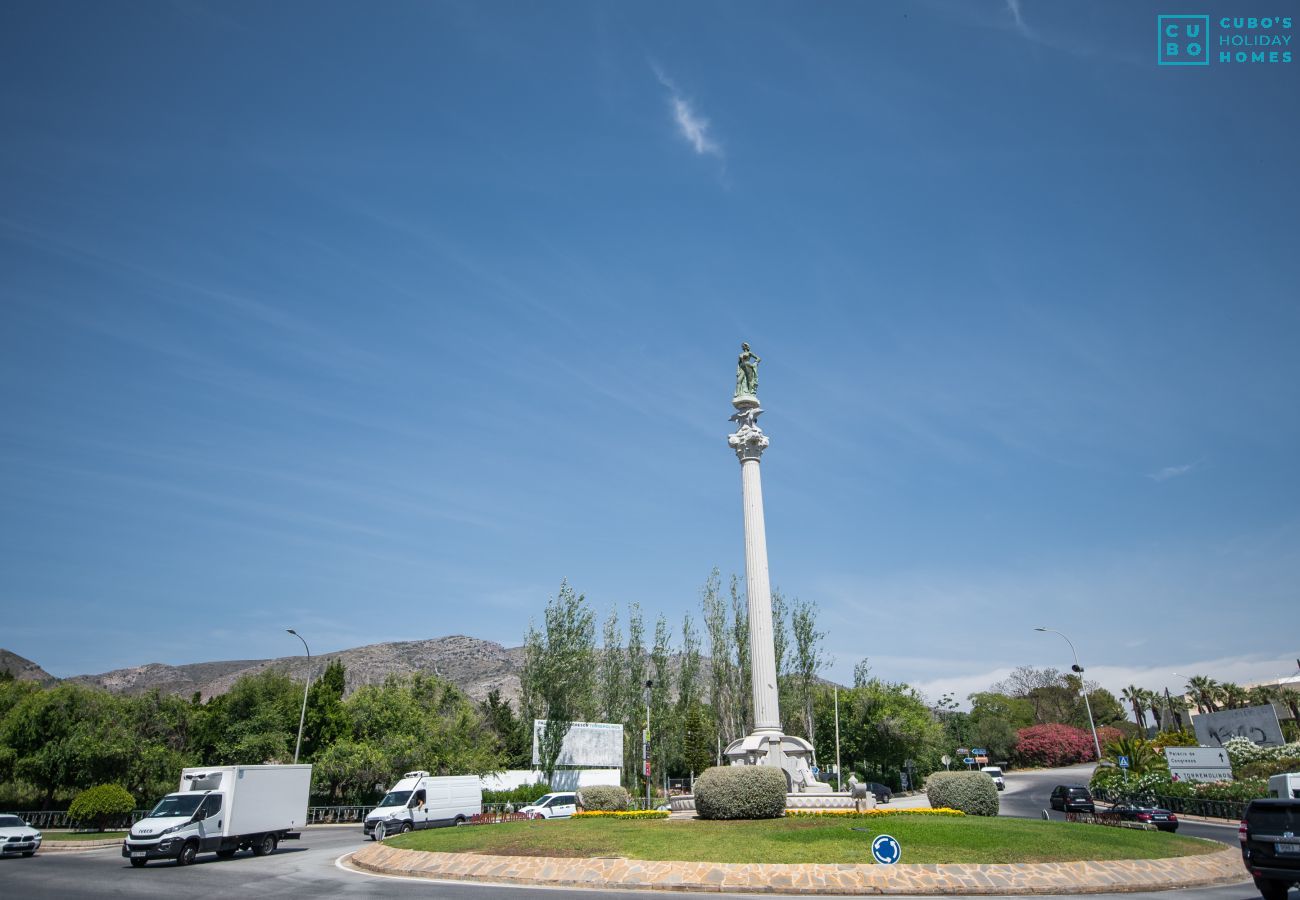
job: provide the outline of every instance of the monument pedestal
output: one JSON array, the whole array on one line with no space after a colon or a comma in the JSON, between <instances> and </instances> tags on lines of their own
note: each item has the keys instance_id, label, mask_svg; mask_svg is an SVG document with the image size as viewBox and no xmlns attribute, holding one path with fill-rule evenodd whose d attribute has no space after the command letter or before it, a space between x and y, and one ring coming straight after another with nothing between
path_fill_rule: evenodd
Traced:
<instances>
[{"instance_id":1,"label":"monument pedestal","mask_svg":"<svg viewBox=\"0 0 1300 900\"><path fill-rule=\"evenodd\" d=\"M729 744L724 754L732 765L767 765L779 768L785 772L788 794L828 794L832 792L829 784L817 781L811 770L813 755L812 745L805 739L776 732L756 732Z\"/></svg>"}]
</instances>

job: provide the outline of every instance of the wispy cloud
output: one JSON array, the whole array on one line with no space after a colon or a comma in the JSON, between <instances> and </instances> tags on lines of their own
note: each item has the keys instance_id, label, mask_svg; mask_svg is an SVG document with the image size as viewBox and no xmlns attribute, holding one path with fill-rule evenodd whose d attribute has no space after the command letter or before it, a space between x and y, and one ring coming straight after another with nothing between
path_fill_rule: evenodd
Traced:
<instances>
[{"instance_id":1,"label":"wispy cloud","mask_svg":"<svg viewBox=\"0 0 1300 900\"><path fill-rule=\"evenodd\" d=\"M693 148L697 154L714 156L720 159L726 159L722 145L710 134L710 122L696 110L691 101L683 95L673 80L668 77L658 65L652 63L652 67L658 80L670 93L670 108L676 125L680 134Z\"/></svg>"},{"instance_id":2,"label":"wispy cloud","mask_svg":"<svg viewBox=\"0 0 1300 900\"><path fill-rule=\"evenodd\" d=\"M1149 478L1155 481L1160 482L1188 474L1193 471L1199 466L1199 462L1193 462L1187 464L1167 466L1153 473L1147 474Z\"/></svg>"},{"instance_id":3,"label":"wispy cloud","mask_svg":"<svg viewBox=\"0 0 1300 900\"><path fill-rule=\"evenodd\" d=\"M1027 38L1033 39L1034 35L1032 31L1026 23L1022 13L1020 0L1006 0L1006 6L1013 19L1015 29Z\"/></svg>"}]
</instances>

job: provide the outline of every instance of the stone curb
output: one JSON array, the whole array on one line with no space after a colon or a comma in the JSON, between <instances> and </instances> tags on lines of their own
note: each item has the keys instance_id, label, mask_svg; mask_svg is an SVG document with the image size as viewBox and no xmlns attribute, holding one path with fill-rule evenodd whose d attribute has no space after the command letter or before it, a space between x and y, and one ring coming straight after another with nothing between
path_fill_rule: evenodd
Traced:
<instances>
[{"instance_id":1,"label":"stone curb","mask_svg":"<svg viewBox=\"0 0 1300 900\"><path fill-rule=\"evenodd\" d=\"M696 891L789 894L1035 895L1172 890L1242 882L1245 877L1238 849L1232 847L1206 855L1165 859L1026 864L901 864L892 866L847 864L736 864L646 861L617 858L583 859L410 851L375 843L350 854L353 866L374 874L570 888Z\"/></svg>"},{"instance_id":2,"label":"stone curb","mask_svg":"<svg viewBox=\"0 0 1300 900\"><path fill-rule=\"evenodd\" d=\"M120 846L123 842L122 838L108 839L73 841L43 841L38 853L80 851Z\"/></svg>"}]
</instances>

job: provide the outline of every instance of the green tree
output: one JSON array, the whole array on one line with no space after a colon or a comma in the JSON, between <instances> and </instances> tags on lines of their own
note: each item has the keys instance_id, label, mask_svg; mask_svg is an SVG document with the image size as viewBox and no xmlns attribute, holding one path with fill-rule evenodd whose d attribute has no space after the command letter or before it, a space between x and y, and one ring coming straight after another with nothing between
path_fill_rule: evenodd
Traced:
<instances>
[{"instance_id":1,"label":"green tree","mask_svg":"<svg viewBox=\"0 0 1300 900\"><path fill-rule=\"evenodd\" d=\"M499 689L493 687L485 700L480 702L479 708L487 726L495 736L498 745L503 755L503 765L509 768L527 768L531 763L531 728L514 713L508 700L502 698Z\"/></svg>"},{"instance_id":2,"label":"green tree","mask_svg":"<svg viewBox=\"0 0 1300 900\"><path fill-rule=\"evenodd\" d=\"M651 753L654 764L652 778L661 779L667 771L669 759L679 752L680 734L677 728L681 723L671 713L670 699L673 688L671 630L665 617L661 615L656 622L654 641L651 652L654 683L650 691L651 711Z\"/></svg>"},{"instance_id":3,"label":"green tree","mask_svg":"<svg viewBox=\"0 0 1300 900\"><path fill-rule=\"evenodd\" d=\"M733 574L730 581L730 593L732 617L732 636L736 654L735 664L736 680L735 704L737 712L737 737L748 734L753 724L752 676L748 608L745 595L740 588L740 580Z\"/></svg>"},{"instance_id":4,"label":"green tree","mask_svg":"<svg viewBox=\"0 0 1300 900\"><path fill-rule=\"evenodd\" d=\"M595 661L593 616L582 595L577 594L567 582L562 583L559 593L548 603L544 618L544 631L531 634L526 646L534 655L530 677L535 679L535 691L546 722L538 743L541 766L548 782L552 781L564 740L573 722L591 718L595 707Z\"/></svg>"},{"instance_id":5,"label":"green tree","mask_svg":"<svg viewBox=\"0 0 1300 900\"><path fill-rule=\"evenodd\" d=\"M804 722L804 735L810 742L814 740L813 703L820 674L828 663L821 649L825 633L816 627L818 609L815 602L804 602L795 597L791 612L791 627L794 643L793 674L796 702Z\"/></svg>"},{"instance_id":6,"label":"green tree","mask_svg":"<svg viewBox=\"0 0 1300 900\"><path fill-rule=\"evenodd\" d=\"M69 818L76 822L95 826L100 832L112 821L129 815L136 807L135 801L130 792L118 784L101 784L82 791L73 800L68 809Z\"/></svg>"},{"instance_id":7,"label":"green tree","mask_svg":"<svg viewBox=\"0 0 1300 900\"><path fill-rule=\"evenodd\" d=\"M624 771L625 787L634 792L641 787L642 759L642 735L645 724L643 696L648 669L643 616L639 604L634 603L629 606L628 621L628 640L625 658L628 688L624 696L625 707L621 720L624 724Z\"/></svg>"},{"instance_id":8,"label":"green tree","mask_svg":"<svg viewBox=\"0 0 1300 900\"><path fill-rule=\"evenodd\" d=\"M349 733L350 726L343 700L346 683L346 668L340 659L334 659L329 662L321 676L312 683L309 689L305 715L302 754L302 759L311 760L322 751Z\"/></svg>"}]
</instances>

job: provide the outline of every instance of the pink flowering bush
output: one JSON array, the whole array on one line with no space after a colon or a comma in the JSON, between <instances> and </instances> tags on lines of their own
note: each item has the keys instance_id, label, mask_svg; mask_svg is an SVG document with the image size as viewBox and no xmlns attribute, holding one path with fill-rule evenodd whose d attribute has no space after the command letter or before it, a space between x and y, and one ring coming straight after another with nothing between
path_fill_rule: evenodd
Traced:
<instances>
[{"instance_id":1,"label":"pink flowering bush","mask_svg":"<svg viewBox=\"0 0 1300 900\"><path fill-rule=\"evenodd\" d=\"M1089 731L1061 724L1045 724L1019 729L1014 754L1021 765L1053 767L1070 765L1095 760L1095 754L1092 736Z\"/></svg>"}]
</instances>

